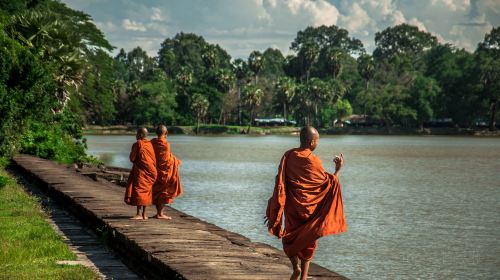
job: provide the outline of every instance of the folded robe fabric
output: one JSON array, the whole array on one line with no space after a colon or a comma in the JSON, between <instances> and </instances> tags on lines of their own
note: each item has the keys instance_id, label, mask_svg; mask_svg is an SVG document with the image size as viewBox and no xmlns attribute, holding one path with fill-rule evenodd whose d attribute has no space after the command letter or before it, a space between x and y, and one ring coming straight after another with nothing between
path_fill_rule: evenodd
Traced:
<instances>
[{"instance_id":1,"label":"folded robe fabric","mask_svg":"<svg viewBox=\"0 0 500 280\"><path fill-rule=\"evenodd\" d=\"M182 194L182 187L179 175L179 168L181 161L174 156L171 152L169 143L165 137L151 139L151 142L156 156L157 178L155 183L153 186L153 204L169 204L173 202L174 198Z\"/></svg>"},{"instance_id":2,"label":"folded robe fabric","mask_svg":"<svg viewBox=\"0 0 500 280\"><path fill-rule=\"evenodd\" d=\"M152 188L157 176L156 164L156 160L153 148L149 140L145 139L141 139L133 144L130 156L130 161L134 164L129 175L128 182L125 194L125 203L136 206L148 206L152 204Z\"/></svg>"},{"instance_id":3,"label":"folded robe fabric","mask_svg":"<svg viewBox=\"0 0 500 280\"><path fill-rule=\"evenodd\" d=\"M323 236L345 232L347 228L344 214L340 183L336 175L325 172L321 160L308 149L297 148L287 151L282 157L276 178L274 191L272 196L269 200L266 212L267 225L270 233L282 239L284 250L288 257L298 256L302 259L308 260L312 258L318 239ZM284 229L283 224L284 215Z\"/></svg>"}]
</instances>

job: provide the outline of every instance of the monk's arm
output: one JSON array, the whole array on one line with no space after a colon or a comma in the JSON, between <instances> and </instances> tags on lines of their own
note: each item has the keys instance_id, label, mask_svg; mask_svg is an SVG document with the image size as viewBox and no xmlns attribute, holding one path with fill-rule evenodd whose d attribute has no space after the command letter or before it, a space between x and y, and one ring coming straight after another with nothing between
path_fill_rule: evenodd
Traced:
<instances>
[{"instance_id":1,"label":"monk's arm","mask_svg":"<svg viewBox=\"0 0 500 280\"><path fill-rule=\"evenodd\" d=\"M137 143L134 143L132 147L132 149L129 157L131 162L134 162L136 158L137 152Z\"/></svg>"}]
</instances>

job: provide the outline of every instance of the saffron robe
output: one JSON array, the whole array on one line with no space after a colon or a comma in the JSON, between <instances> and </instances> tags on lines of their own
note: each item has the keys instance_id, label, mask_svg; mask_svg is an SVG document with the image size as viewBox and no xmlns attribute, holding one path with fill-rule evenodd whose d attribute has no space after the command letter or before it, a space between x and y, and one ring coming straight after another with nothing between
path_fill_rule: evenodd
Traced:
<instances>
[{"instance_id":1,"label":"saffron robe","mask_svg":"<svg viewBox=\"0 0 500 280\"><path fill-rule=\"evenodd\" d=\"M312 259L319 238L323 236L345 232L347 228L344 214L340 183L336 175L325 172L321 160L308 149L296 148L288 151L282 157L276 178L274 192L267 205L266 216L268 229L270 233L282 239L283 249L288 257L297 256L303 260L308 260ZM284 230L282 227L283 217L284 215Z\"/></svg>"},{"instance_id":2,"label":"saffron robe","mask_svg":"<svg viewBox=\"0 0 500 280\"><path fill-rule=\"evenodd\" d=\"M152 204L152 188L157 176L156 164L156 160L153 148L150 141L146 139L141 139L133 144L130 156L130 160L133 164L132 170L130 172L124 200L127 204L135 206L148 206Z\"/></svg>"},{"instance_id":3,"label":"saffron robe","mask_svg":"<svg viewBox=\"0 0 500 280\"><path fill-rule=\"evenodd\" d=\"M153 204L159 205L160 204L169 204L173 202L174 198L182 194L182 186L180 182L179 168L181 161L174 156L171 152L169 143L165 137L151 139L151 141L156 157L157 179L153 186Z\"/></svg>"}]
</instances>

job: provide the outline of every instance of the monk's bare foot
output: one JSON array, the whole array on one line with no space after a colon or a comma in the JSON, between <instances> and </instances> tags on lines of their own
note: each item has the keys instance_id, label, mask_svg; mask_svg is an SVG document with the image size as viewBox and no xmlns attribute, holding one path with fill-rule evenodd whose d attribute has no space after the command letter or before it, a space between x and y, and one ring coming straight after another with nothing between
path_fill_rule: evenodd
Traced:
<instances>
[{"instance_id":1,"label":"monk's bare foot","mask_svg":"<svg viewBox=\"0 0 500 280\"><path fill-rule=\"evenodd\" d=\"M157 218L159 219L163 219L168 220L173 219L169 216L165 215L158 215Z\"/></svg>"},{"instance_id":2,"label":"monk's bare foot","mask_svg":"<svg viewBox=\"0 0 500 280\"><path fill-rule=\"evenodd\" d=\"M132 220L140 220L144 218L140 215L136 215L130 218Z\"/></svg>"},{"instance_id":3,"label":"monk's bare foot","mask_svg":"<svg viewBox=\"0 0 500 280\"><path fill-rule=\"evenodd\" d=\"M290 278L290 280L298 280L301 274L301 269L297 267L298 268L295 268Z\"/></svg>"},{"instance_id":4,"label":"monk's bare foot","mask_svg":"<svg viewBox=\"0 0 500 280\"><path fill-rule=\"evenodd\" d=\"M148 216L142 216L142 219L147 220L148 218Z\"/></svg>"},{"instance_id":5,"label":"monk's bare foot","mask_svg":"<svg viewBox=\"0 0 500 280\"><path fill-rule=\"evenodd\" d=\"M172 219L171 217L166 215L161 215L157 214L153 216L153 218L160 219L164 219L168 220Z\"/></svg>"}]
</instances>

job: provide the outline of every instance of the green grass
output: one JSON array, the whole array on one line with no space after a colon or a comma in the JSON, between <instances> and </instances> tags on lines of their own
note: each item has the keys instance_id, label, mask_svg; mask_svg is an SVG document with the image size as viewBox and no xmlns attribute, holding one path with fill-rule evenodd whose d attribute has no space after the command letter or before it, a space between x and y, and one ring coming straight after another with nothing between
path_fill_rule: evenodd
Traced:
<instances>
[{"instance_id":1,"label":"green grass","mask_svg":"<svg viewBox=\"0 0 500 280\"><path fill-rule=\"evenodd\" d=\"M25 192L23 188L12 179L3 168L0 168L0 279L98 279L98 277L91 269L81 266L59 265L55 263L60 260L76 260L76 255L72 253L62 239L52 228L45 219L46 217L38 200Z\"/></svg>"}]
</instances>

